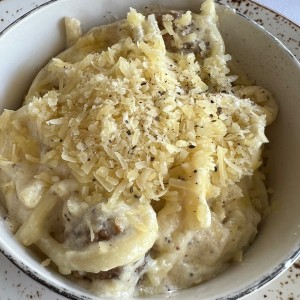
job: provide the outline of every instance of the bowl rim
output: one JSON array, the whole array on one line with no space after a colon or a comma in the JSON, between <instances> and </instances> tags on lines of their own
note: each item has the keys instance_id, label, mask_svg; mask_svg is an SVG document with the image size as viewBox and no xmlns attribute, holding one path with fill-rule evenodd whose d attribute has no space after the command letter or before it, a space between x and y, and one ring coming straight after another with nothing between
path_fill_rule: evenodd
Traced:
<instances>
[{"instance_id":1,"label":"bowl rim","mask_svg":"<svg viewBox=\"0 0 300 300\"><path fill-rule=\"evenodd\" d=\"M89 300L100 299L99 297L91 295L89 296L84 295L78 291L73 291L69 290L64 287L58 287L52 282L47 280L43 274L35 272L32 268L24 263L16 254L12 254L0 238L0 252L14 265L25 274L35 281L57 294L73 300ZM253 282L230 295L213 298L216 300L234 300L239 299L249 294L267 284L274 279L293 264L293 262L300 258L300 241L297 246L292 250L290 252L283 261L279 264L268 274L261 276L258 280ZM249 22L253 24L278 43L285 51L299 68L300 70L300 62L296 57L280 40L261 25L242 13L233 8L228 4L221 3L222 0L215 0L216 3L235 11L240 16L244 18ZM59 1L60 0L50 0L30 10L26 13L19 17L0 32L0 39L16 26L20 22L28 16L45 7ZM270 8L253 0L246 0L249 2L280 16L284 19L287 20L300 30L300 25L289 19L285 16ZM234 0L228 0L228 2L234 2ZM153 295L157 297L162 295ZM177 293L176 291L173 295Z\"/></svg>"},{"instance_id":2,"label":"bowl rim","mask_svg":"<svg viewBox=\"0 0 300 300\"><path fill-rule=\"evenodd\" d=\"M248 295L270 282L274 279L285 270L293 264L293 262L300 258L300 242L297 248L290 252L291 254L282 262L278 266L274 268L270 274L263 276L258 280L241 289L233 294L226 296L215 298L215 300L236 300ZM91 298L81 294L76 294L67 289L63 287L58 287L46 280L42 274L38 274L32 270L29 266L25 265L22 261L10 254L3 249L0 240L0 252L12 263L25 274L37 282L41 284L45 287L54 292L69 299L76 300L93 300L98 298L93 296ZM162 296L160 295L154 295L157 296ZM175 295L176 291L173 295Z\"/></svg>"},{"instance_id":3,"label":"bowl rim","mask_svg":"<svg viewBox=\"0 0 300 300\"><path fill-rule=\"evenodd\" d=\"M268 10L273 13L277 15L282 17L287 20L295 26L299 28L300 30L300 22L299 24L294 21L289 19L286 15L283 14L278 12L277 10L270 8L263 4L258 2L255 0L247 0L251 2L252 2L256 5L262 7L264 9ZM218 1L220 0L216 0ZM232 1L234 0L230 0Z\"/></svg>"}]
</instances>

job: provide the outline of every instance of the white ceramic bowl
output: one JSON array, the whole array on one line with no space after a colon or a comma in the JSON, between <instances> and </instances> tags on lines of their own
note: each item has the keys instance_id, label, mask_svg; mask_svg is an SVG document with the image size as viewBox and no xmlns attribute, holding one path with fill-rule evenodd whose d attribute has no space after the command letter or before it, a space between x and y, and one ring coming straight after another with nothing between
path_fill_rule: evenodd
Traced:
<instances>
[{"instance_id":1,"label":"white ceramic bowl","mask_svg":"<svg viewBox=\"0 0 300 300\"><path fill-rule=\"evenodd\" d=\"M173 299L237 299L264 285L286 268L296 259L300 251L300 157L299 153L300 145L300 85L300 64L282 44L261 27L250 20L222 7L219 10L220 26L228 52L239 61L242 69L259 84L271 90L279 103L279 114L277 120L270 128L268 133L271 151L271 168L268 180L274 191L273 201L278 204L271 214L262 224L257 239L247 252L242 263L234 265L216 278L199 286L173 294ZM37 72L52 57L64 49L65 42L63 18L69 16L81 19L85 31L91 27L113 21L115 16L123 19L130 6L140 9L159 5L174 9L184 9L199 10L201 0L160 0L61 0L53 1L35 10L11 26L0 35L0 112L5 108L16 109L21 105L22 99ZM54 290L72 299L96 299L98 298L56 273L42 267L35 254L18 243L6 227L2 219L0 219L0 251L30 276ZM167 296L159 296L154 298L164 298Z\"/></svg>"}]
</instances>

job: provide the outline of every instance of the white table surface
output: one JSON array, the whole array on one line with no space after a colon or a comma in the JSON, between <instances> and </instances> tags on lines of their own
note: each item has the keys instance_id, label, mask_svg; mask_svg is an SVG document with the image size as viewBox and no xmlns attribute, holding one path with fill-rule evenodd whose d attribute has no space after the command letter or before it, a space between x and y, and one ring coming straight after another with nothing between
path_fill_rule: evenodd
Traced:
<instances>
[{"instance_id":1,"label":"white table surface","mask_svg":"<svg viewBox=\"0 0 300 300\"><path fill-rule=\"evenodd\" d=\"M0 300L16 300L35 299L66 300L66 298L51 291L33 280L24 274L0 253ZM243 300L257 300L261 299L280 300L293 300L300 299L300 259L295 264L265 287L243 298ZM45 0L0 0L0 32L15 20L30 10L48 1ZM300 24L300 0L256 0L256 2L268 7L290 19L297 24ZM299 40L300 43L300 35Z\"/></svg>"}]
</instances>

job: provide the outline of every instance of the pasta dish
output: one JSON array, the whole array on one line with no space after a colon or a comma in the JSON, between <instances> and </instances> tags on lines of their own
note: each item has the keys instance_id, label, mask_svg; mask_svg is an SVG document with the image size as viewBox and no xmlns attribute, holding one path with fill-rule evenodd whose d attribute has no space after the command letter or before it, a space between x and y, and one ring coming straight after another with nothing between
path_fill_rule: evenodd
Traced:
<instances>
[{"instance_id":1,"label":"pasta dish","mask_svg":"<svg viewBox=\"0 0 300 300\"><path fill-rule=\"evenodd\" d=\"M208 0L202 5L200 13L168 11L144 15L131 8L125 20L94 28L82 36L79 21L66 17L68 48L48 63L38 74L33 82L21 108L15 111L5 109L0 118L0 160L2 203L6 210L8 224L22 245L38 248L44 256L41 261L45 267L55 268L62 274L98 295L115 297L158 294L190 287L213 278L234 261L241 261L246 248L255 239L258 224L269 208L268 193L264 183L265 176L262 170L262 156L263 144L268 142L264 130L276 118L277 106L269 91L237 76L229 69L230 55L226 54L224 43L218 29L218 19L213 1Z\"/></svg>"}]
</instances>

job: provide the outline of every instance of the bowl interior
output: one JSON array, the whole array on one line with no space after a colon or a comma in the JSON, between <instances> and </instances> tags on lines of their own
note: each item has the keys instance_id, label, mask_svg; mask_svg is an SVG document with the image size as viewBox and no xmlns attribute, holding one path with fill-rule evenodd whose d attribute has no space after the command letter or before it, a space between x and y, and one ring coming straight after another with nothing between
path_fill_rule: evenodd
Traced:
<instances>
[{"instance_id":1,"label":"bowl interior","mask_svg":"<svg viewBox=\"0 0 300 300\"><path fill-rule=\"evenodd\" d=\"M300 66L294 57L272 36L253 22L223 6L219 8L220 27L228 52L238 61L241 68L245 72L260 85L269 89L275 96L279 105L279 114L277 120L268 130L268 136L270 140L270 173L267 181L274 191L273 197L274 207L271 214L263 222L257 239L247 252L242 263L234 265L224 273L212 280L197 287L183 291L173 295L174 299L214 299L219 298L236 299L269 281L292 262L298 254L300 245L300 221L299 217L300 205L300 158L298 154L300 147L300 135L296 132L300 127L300 90L299 86ZM61 0L39 8L0 35L0 107L0 111L7 108L14 109L19 107L25 94L37 72L54 56L64 49L65 45L64 25L63 18L67 16L78 18L82 21L84 31L94 26L104 24L124 17L130 6L142 11L161 6L176 9L199 11L201 0L189 0L185 1L175 0L129 0L125 1L113 0ZM32 252L19 245L12 237L2 221L0 221L0 248L6 255L10 255L21 268L29 269L31 273L39 281L46 282L53 288L70 297L96 299L95 297L59 275L42 267Z\"/></svg>"}]
</instances>

